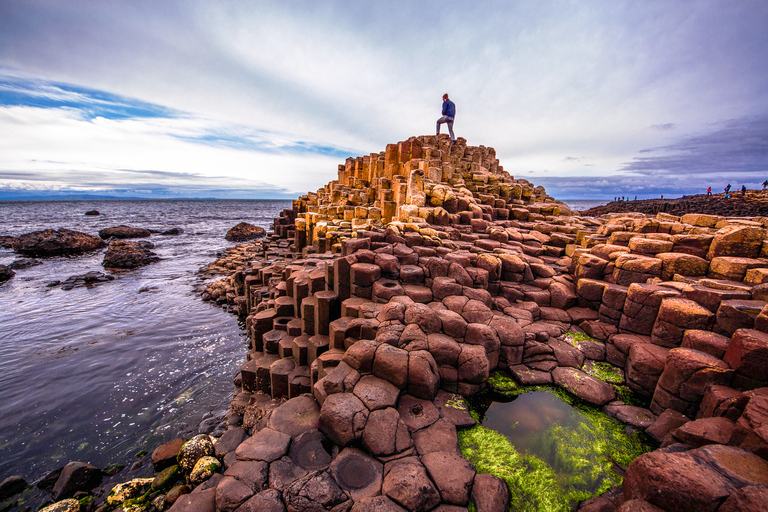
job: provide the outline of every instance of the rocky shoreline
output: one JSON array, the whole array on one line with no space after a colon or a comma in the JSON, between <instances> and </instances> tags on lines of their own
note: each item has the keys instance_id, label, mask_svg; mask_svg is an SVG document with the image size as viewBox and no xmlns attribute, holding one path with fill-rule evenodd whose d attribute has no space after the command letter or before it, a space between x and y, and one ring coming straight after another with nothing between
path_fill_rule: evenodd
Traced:
<instances>
[{"instance_id":1,"label":"rocky shoreline","mask_svg":"<svg viewBox=\"0 0 768 512\"><path fill-rule=\"evenodd\" d=\"M580 212L582 215L598 217L605 214L636 212L651 215L662 213L678 216L689 214L707 214L728 217L752 217L768 215L768 190L747 190L743 197L740 192L733 193L727 199L723 193L710 195L701 194L672 199L655 199L616 201Z\"/></svg>"},{"instance_id":2,"label":"rocky shoreline","mask_svg":"<svg viewBox=\"0 0 768 512\"><path fill-rule=\"evenodd\" d=\"M645 433L660 445L622 468L623 484L570 507L583 511L762 510L768 499L768 249L765 217L623 213L582 217L546 195L544 189L506 174L491 149L425 135L387 146L386 151L348 160L338 168L338 179L298 200L276 220L267 238L233 247L203 273L227 276L204 289L203 298L229 308L244 320L251 341L225 421L228 429L217 439L204 434L168 442L151 453L157 475L115 488L104 503L85 505L94 510L248 511L460 511L499 511L526 508L504 468L479 473L458 440L476 424L464 399L484 391L500 374L518 386L551 385L625 423L629 433ZM589 370L598 362L613 369L619 384ZM617 400L617 393L627 390L648 408ZM80 510L82 503L72 500L45 510Z\"/></svg>"}]
</instances>

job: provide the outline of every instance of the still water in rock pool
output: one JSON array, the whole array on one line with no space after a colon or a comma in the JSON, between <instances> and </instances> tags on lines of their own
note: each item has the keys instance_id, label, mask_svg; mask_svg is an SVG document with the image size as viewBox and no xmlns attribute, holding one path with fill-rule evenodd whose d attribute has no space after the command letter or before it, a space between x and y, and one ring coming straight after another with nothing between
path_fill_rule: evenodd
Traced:
<instances>
[{"instance_id":1,"label":"still water in rock pool","mask_svg":"<svg viewBox=\"0 0 768 512\"><path fill-rule=\"evenodd\" d=\"M176 236L153 235L149 238L161 260L145 267L113 274L116 279L93 286L67 290L47 284L90 272L106 272L101 265L105 250L77 257L42 259L39 265L17 270L15 277L0 286L0 480L17 473L31 482L72 460L89 462L102 468L111 463L131 464L140 450L151 451L155 446L197 426L205 414L226 412L233 388L232 378L244 361L246 338L235 317L214 305L200 301L198 269L216 259L216 253L233 244L223 239L227 230L243 220L268 229L273 218L290 205L290 201L28 201L0 202L1 234L13 236L46 228L64 227L96 235L100 229L124 224L159 232L178 227L184 231ZM0 264L9 264L20 256L8 248L0 249ZM98 216L84 216L84 212L95 209L102 213Z\"/></svg>"},{"instance_id":2,"label":"still water in rock pool","mask_svg":"<svg viewBox=\"0 0 768 512\"><path fill-rule=\"evenodd\" d=\"M508 394L487 393L468 402L482 424L459 434L463 454L476 465L478 471L492 473L507 481L512 497L512 510L563 511L571 510L574 504L604 491L621 483L621 472L635 457L652 448L645 445L638 434L628 434L625 425L605 415L598 409L579 403L561 392L546 388L518 389Z\"/></svg>"}]
</instances>

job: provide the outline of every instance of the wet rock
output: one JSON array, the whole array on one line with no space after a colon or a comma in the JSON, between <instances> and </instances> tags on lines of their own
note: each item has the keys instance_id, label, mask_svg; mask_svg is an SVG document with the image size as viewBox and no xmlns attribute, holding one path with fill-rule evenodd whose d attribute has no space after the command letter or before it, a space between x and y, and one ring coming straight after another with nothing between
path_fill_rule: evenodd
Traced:
<instances>
[{"instance_id":1,"label":"wet rock","mask_svg":"<svg viewBox=\"0 0 768 512\"><path fill-rule=\"evenodd\" d=\"M648 409L627 405L620 403L609 403L604 408L604 412L608 415L634 427L644 429L652 425L656 419L655 415Z\"/></svg>"},{"instance_id":2,"label":"wet rock","mask_svg":"<svg viewBox=\"0 0 768 512\"><path fill-rule=\"evenodd\" d=\"M181 469L187 473L191 472L197 462L201 457L214 455L215 451L214 444L212 438L205 434L199 434L183 444L177 455L177 460Z\"/></svg>"},{"instance_id":3,"label":"wet rock","mask_svg":"<svg viewBox=\"0 0 768 512\"><path fill-rule=\"evenodd\" d=\"M182 438L177 438L177 439L170 441L159 446L152 452L151 458L155 471L159 471L171 465L176 464L179 452L187 440Z\"/></svg>"},{"instance_id":4,"label":"wet rock","mask_svg":"<svg viewBox=\"0 0 768 512\"><path fill-rule=\"evenodd\" d=\"M23 491L28 485L22 476L13 475L8 477L0 483L0 502Z\"/></svg>"},{"instance_id":5,"label":"wet rock","mask_svg":"<svg viewBox=\"0 0 768 512\"><path fill-rule=\"evenodd\" d=\"M8 266L4 265L0 265L0 283L7 281L12 278L15 274L15 272Z\"/></svg>"},{"instance_id":6,"label":"wet rock","mask_svg":"<svg viewBox=\"0 0 768 512\"><path fill-rule=\"evenodd\" d=\"M417 457L407 457L387 463L384 470L385 474L382 486L382 493L397 503L410 511L417 512L424 512L436 506L440 501L440 495L428 475L425 468Z\"/></svg>"},{"instance_id":7,"label":"wet rock","mask_svg":"<svg viewBox=\"0 0 768 512\"><path fill-rule=\"evenodd\" d=\"M179 228L171 228L160 233L161 236L174 236L182 234L184 232L183 229Z\"/></svg>"},{"instance_id":8,"label":"wet rock","mask_svg":"<svg viewBox=\"0 0 768 512\"><path fill-rule=\"evenodd\" d=\"M242 242L259 238L266 236L266 232L264 228L243 222L241 222L226 232L225 239L232 242Z\"/></svg>"},{"instance_id":9,"label":"wet rock","mask_svg":"<svg viewBox=\"0 0 768 512\"><path fill-rule=\"evenodd\" d=\"M442 390L438 392L433 405L438 409L439 417L443 418L450 422L457 428L468 428L474 426L476 422L469 413L468 406L461 395L446 392Z\"/></svg>"},{"instance_id":10,"label":"wet rock","mask_svg":"<svg viewBox=\"0 0 768 512\"><path fill-rule=\"evenodd\" d=\"M43 263L41 260L32 258L19 258L10 263L9 268L15 270L19 270L28 268L40 265ZM2 280L1 276L0 280Z\"/></svg>"},{"instance_id":11,"label":"wet rock","mask_svg":"<svg viewBox=\"0 0 768 512\"><path fill-rule=\"evenodd\" d=\"M204 456L197 460L190 474L189 479L192 484L197 485L210 478L221 469L221 464L219 460L212 456Z\"/></svg>"},{"instance_id":12,"label":"wet rock","mask_svg":"<svg viewBox=\"0 0 768 512\"><path fill-rule=\"evenodd\" d=\"M218 458L223 459L227 453L234 451L247 437L247 431L242 427L238 427L226 431L217 441L214 446L215 450L214 455Z\"/></svg>"},{"instance_id":13,"label":"wet rock","mask_svg":"<svg viewBox=\"0 0 768 512\"><path fill-rule=\"evenodd\" d=\"M330 473L341 489L349 493L353 500L357 501L368 497L372 497L381 493L384 467L382 463L356 448L345 448L334 460L330 468Z\"/></svg>"},{"instance_id":14,"label":"wet rock","mask_svg":"<svg viewBox=\"0 0 768 512\"><path fill-rule=\"evenodd\" d=\"M99 249L105 246L105 242L98 237L62 228L58 230L48 229L21 235L14 240L13 247L15 251L28 256L41 257L76 255Z\"/></svg>"},{"instance_id":15,"label":"wet rock","mask_svg":"<svg viewBox=\"0 0 768 512\"><path fill-rule=\"evenodd\" d=\"M102 479L102 473L100 469L92 465L81 462L70 462L64 467L53 488L52 497L55 501L73 496L77 491L86 491L92 489L100 483Z\"/></svg>"},{"instance_id":16,"label":"wet rock","mask_svg":"<svg viewBox=\"0 0 768 512\"><path fill-rule=\"evenodd\" d=\"M74 499L66 499L45 507L38 512L81 512L81 505L79 500Z\"/></svg>"},{"instance_id":17,"label":"wet rock","mask_svg":"<svg viewBox=\"0 0 768 512\"><path fill-rule=\"evenodd\" d=\"M168 467L156 474L152 482L152 488L156 490L162 490L170 488L175 481L181 476L179 465L174 465Z\"/></svg>"},{"instance_id":18,"label":"wet rock","mask_svg":"<svg viewBox=\"0 0 768 512\"><path fill-rule=\"evenodd\" d=\"M96 216L100 215L100 212L97 210L88 210L90 211L86 211L84 215L89 216Z\"/></svg>"},{"instance_id":19,"label":"wet rock","mask_svg":"<svg viewBox=\"0 0 768 512\"><path fill-rule=\"evenodd\" d=\"M153 483L154 479L150 478L131 479L130 481L118 484L113 487L106 500L107 504L114 507L119 505L130 499L140 496L146 492Z\"/></svg>"},{"instance_id":20,"label":"wet rock","mask_svg":"<svg viewBox=\"0 0 768 512\"><path fill-rule=\"evenodd\" d=\"M142 228L135 228L124 225L114 227L106 228L99 231L99 236L105 240L112 238L120 239L141 238L145 238L151 236L150 231Z\"/></svg>"},{"instance_id":21,"label":"wet rock","mask_svg":"<svg viewBox=\"0 0 768 512\"><path fill-rule=\"evenodd\" d=\"M376 497L365 498L355 501L355 503L350 510L350 512L406 512L406 509L401 507L385 496L374 496Z\"/></svg>"},{"instance_id":22,"label":"wet rock","mask_svg":"<svg viewBox=\"0 0 768 512\"><path fill-rule=\"evenodd\" d=\"M733 421L722 417L714 417L712 418L703 418L688 422L672 432L673 438L677 441L686 444L695 448L714 443L723 444L727 444L731 437L735 426Z\"/></svg>"},{"instance_id":23,"label":"wet rock","mask_svg":"<svg viewBox=\"0 0 768 512\"><path fill-rule=\"evenodd\" d=\"M615 398L615 393L611 385L596 379L580 371L573 368L557 367L552 372L552 377L554 382L559 386L583 400L594 405L602 406Z\"/></svg>"},{"instance_id":24,"label":"wet rock","mask_svg":"<svg viewBox=\"0 0 768 512\"><path fill-rule=\"evenodd\" d=\"M144 241L138 242L129 242L121 240L115 240L110 243L101 265L106 268L121 269L127 269L150 264L161 259L155 253L150 250L155 247L152 243Z\"/></svg>"}]
</instances>

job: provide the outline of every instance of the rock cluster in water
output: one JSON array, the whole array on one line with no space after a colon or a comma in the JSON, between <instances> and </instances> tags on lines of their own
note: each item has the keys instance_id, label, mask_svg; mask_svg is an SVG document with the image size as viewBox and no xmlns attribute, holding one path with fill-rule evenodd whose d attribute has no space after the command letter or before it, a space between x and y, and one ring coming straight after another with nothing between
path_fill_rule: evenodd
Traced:
<instances>
[{"instance_id":1,"label":"rock cluster in water","mask_svg":"<svg viewBox=\"0 0 768 512\"><path fill-rule=\"evenodd\" d=\"M218 439L176 440L155 450L152 461L178 462L178 474L197 487L144 494L158 507L176 511L328 510L458 511L473 503L477 510L506 510L507 486L494 475L478 473L459 451L456 431L474 424L463 398L485 389L491 371L504 371L522 385L556 385L660 442L660 449L638 457L626 470L623 486L577 505L580 511L762 510L768 498L768 250L765 217L735 218L701 214L673 215L613 214L596 218L579 216L527 181L514 179L500 167L492 149L428 135L389 145L384 152L348 160L339 167L338 179L299 199L274 222L274 232L264 240L237 246L207 268L207 273L228 276L206 287L202 297L234 309L245 321L251 342L226 420L230 428ZM616 400L616 389L592 370L600 364L611 365L630 389L650 403L647 409Z\"/></svg>"}]
</instances>

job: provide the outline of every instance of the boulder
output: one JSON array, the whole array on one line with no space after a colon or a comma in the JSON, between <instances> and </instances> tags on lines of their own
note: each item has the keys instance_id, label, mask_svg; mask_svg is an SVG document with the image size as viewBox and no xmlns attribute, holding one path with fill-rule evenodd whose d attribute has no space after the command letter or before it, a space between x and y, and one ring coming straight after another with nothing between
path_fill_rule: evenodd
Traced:
<instances>
[{"instance_id":1,"label":"boulder","mask_svg":"<svg viewBox=\"0 0 768 512\"><path fill-rule=\"evenodd\" d=\"M736 372L736 377L741 379L742 384L749 388L757 387L768 381L768 334L761 331L750 329L739 329L733 335L723 357L724 361L730 365Z\"/></svg>"},{"instance_id":2,"label":"boulder","mask_svg":"<svg viewBox=\"0 0 768 512\"><path fill-rule=\"evenodd\" d=\"M21 492L28 486L27 482L20 476L15 475L8 477L0 483L0 501L4 500Z\"/></svg>"},{"instance_id":3,"label":"boulder","mask_svg":"<svg viewBox=\"0 0 768 512\"><path fill-rule=\"evenodd\" d=\"M510 497L508 488L504 481L493 475L485 473L479 473L475 475L471 495L471 500L478 511L487 512L506 512L509 502Z\"/></svg>"},{"instance_id":4,"label":"boulder","mask_svg":"<svg viewBox=\"0 0 768 512\"><path fill-rule=\"evenodd\" d=\"M437 487L443 502L458 505L466 505L469 500L470 493L476 472L474 466L455 451L435 451L422 455L421 460L429 475Z\"/></svg>"},{"instance_id":5,"label":"boulder","mask_svg":"<svg viewBox=\"0 0 768 512\"><path fill-rule=\"evenodd\" d=\"M215 501L217 511L224 512L232 512L237 509L240 505L250 498L255 493L249 486L235 478L230 476L225 476L219 483L216 488Z\"/></svg>"},{"instance_id":6,"label":"boulder","mask_svg":"<svg viewBox=\"0 0 768 512\"><path fill-rule=\"evenodd\" d=\"M407 426L401 419L397 410L392 407L374 410L369 416L362 434L363 446L372 454L378 456L388 455L404 451L412 446L412 441Z\"/></svg>"},{"instance_id":7,"label":"boulder","mask_svg":"<svg viewBox=\"0 0 768 512\"><path fill-rule=\"evenodd\" d=\"M62 228L57 230L49 229L34 232L21 235L14 240L13 247L15 251L28 256L39 257L45 257L75 255L103 248L106 244L101 238L83 233Z\"/></svg>"},{"instance_id":8,"label":"boulder","mask_svg":"<svg viewBox=\"0 0 768 512\"><path fill-rule=\"evenodd\" d=\"M159 256L150 250L155 246L151 243L146 241L136 242L131 242L120 240L113 240L109 245L101 265L106 268L119 269L128 269L149 264L160 260Z\"/></svg>"},{"instance_id":9,"label":"boulder","mask_svg":"<svg viewBox=\"0 0 768 512\"><path fill-rule=\"evenodd\" d=\"M242 242L259 238L266 236L266 231L264 228L244 222L240 222L235 226L229 229L225 235L225 239L231 242Z\"/></svg>"},{"instance_id":10,"label":"boulder","mask_svg":"<svg viewBox=\"0 0 768 512\"><path fill-rule=\"evenodd\" d=\"M337 393L328 396L323 403L320 411L319 428L326 436L339 446L345 446L354 440L360 438L368 418L369 412L363 402L352 393Z\"/></svg>"},{"instance_id":11,"label":"boulder","mask_svg":"<svg viewBox=\"0 0 768 512\"><path fill-rule=\"evenodd\" d=\"M376 377L372 375L366 375L361 378L355 386L353 392L365 405L369 411L373 411L395 406L401 391L390 382Z\"/></svg>"},{"instance_id":12,"label":"boulder","mask_svg":"<svg viewBox=\"0 0 768 512\"><path fill-rule=\"evenodd\" d=\"M51 495L52 499L56 501L72 497L77 491L87 491L97 486L101 481L103 477L102 471L93 465L81 462L70 462L64 467L53 488Z\"/></svg>"},{"instance_id":13,"label":"boulder","mask_svg":"<svg viewBox=\"0 0 768 512\"><path fill-rule=\"evenodd\" d=\"M4 265L0 265L0 283L7 281L12 278L15 274L14 270L13 270L8 266Z\"/></svg>"},{"instance_id":14,"label":"boulder","mask_svg":"<svg viewBox=\"0 0 768 512\"><path fill-rule=\"evenodd\" d=\"M651 335L651 342L657 345L671 348L680 346L685 331L689 329L700 330L710 330L715 316L707 309L692 300L678 297L670 297L662 300L659 310Z\"/></svg>"},{"instance_id":15,"label":"boulder","mask_svg":"<svg viewBox=\"0 0 768 512\"><path fill-rule=\"evenodd\" d=\"M159 471L169 466L176 464L178 455L181 448L187 441L185 438L178 438L165 443L157 447L151 454L151 458L155 471Z\"/></svg>"},{"instance_id":16,"label":"boulder","mask_svg":"<svg viewBox=\"0 0 768 512\"><path fill-rule=\"evenodd\" d=\"M179 465L182 470L188 473L192 470L196 463L201 457L214 455L215 451L213 439L206 434L199 434L183 444L177 455L177 460Z\"/></svg>"},{"instance_id":17,"label":"boulder","mask_svg":"<svg viewBox=\"0 0 768 512\"><path fill-rule=\"evenodd\" d=\"M556 384L570 393L591 404L601 406L607 403L615 398L615 393L611 385L593 378L577 369L564 367L559 367L552 370L552 379Z\"/></svg>"},{"instance_id":18,"label":"boulder","mask_svg":"<svg viewBox=\"0 0 768 512\"><path fill-rule=\"evenodd\" d=\"M141 238L150 237L151 233L147 230L142 228L135 228L123 225L114 227L106 228L99 231L99 237L105 240L112 238L120 239Z\"/></svg>"},{"instance_id":19,"label":"boulder","mask_svg":"<svg viewBox=\"0 0 768 512\"><path fill-rule=\"evenodd\" d=\"M710 245L707 255L707 259L711 260L716 257L727 256L735 256L749 258L757 258L760 254L763 241L765 234L765 230L759 227L746 226L742 225L731 225L722 228L716 233Z\"/></svg>"},{"instance_id":20,"label":"boulder","mask_svg":"<svg viewBox=\"0 0 768 512\"><path fill-rule=\"evenodd\" d=\"M291 436L268 427L265 427L246 440L238 446L235 452L237 460L246 461L260 461L271 462L280 458L286 454L291 440Z\"/></svg>"}]
</instances>

